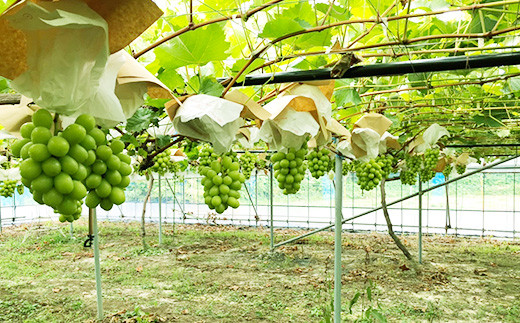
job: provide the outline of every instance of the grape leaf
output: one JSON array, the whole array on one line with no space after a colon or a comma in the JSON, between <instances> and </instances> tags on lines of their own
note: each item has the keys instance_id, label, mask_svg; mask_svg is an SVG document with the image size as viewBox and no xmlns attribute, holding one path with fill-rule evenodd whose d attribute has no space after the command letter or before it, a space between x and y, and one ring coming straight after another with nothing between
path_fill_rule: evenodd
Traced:
<instances>
[{"instance_id":1,"label":"grape leaf","mask_svg":"<svg viewBox=\"0 0 520 323\"><path fill-rule=\"evenodd\" d=\"M261 34L259 34L260 37L274 39L284 35L286 35L296 31L304 30L304 28L298 23L291 19L283 17L279 17L266 23Z\"/></svg>"},{"instance_id":2,"label":"grape leaf","mask_svg":"<svg viewBox=\"0 0 520 323\"><path fill-rule=\"evenodd\" d=\"M205 94L214 96L218 97L223 93L224 88L214 77L208 76L203 76L201 79L199 75L195 75L189 80L188 84L191 90L196 93L201 94Z\"/></svg>"},{"instance_id":3,"label":"grape leaf","mask_svg":"<svg viewBox=\"0 0 520 323\"><path fill-rule=\"evenodd\" d=\"M171 68L167 69L163 69L159 72L158 76L159 80L165 84L168 88L172 90L178 88L184 88L185 84L185 82L181 75L174 70L176 69L172 69Z\"/></svg>"},{"instance_id":4,"label":"grape leaf","mask_svg":"<svg viewBox=\"0 0 520 323\"><path fill-rule=\"evenodd\" d=\"M243 82L245 78L245 76L249 74L252 70L260 66L265 63L265 60L261 59L256 59L250 66L246 68L246 69L242 74L237 80L237 83ZM241 59L236 61L232 67L232 72L236 75L249 60L245 59Z\"/></svg>"},{"instance_id":5,"label":"grape leaf","mask_svg":"<svg viewBox=\"0 0 520 323\"><path fill-rule=\"evenodd\" d=\"M483 124L492 127L500 127L504 126L504 124L495 118L491 117L492 116L478 115L474 115L472 119L478 124Z\"/></svg>"},{"instance_id":6,"label":"grape leaf","mask_svg":"<svg viewBox=\"0 0 520 323\"><path fill-rule=\"evenodd\" d=\"M172 140L171 136L165 135L158 135L156 138L156 143L159 148L163 147L170 143Z\"/></svg>"},{"instance_id":7,"label":"grape leaf","mask_svg":"<svg viewBox=\"0 0 520 323\"><path fill-rule=\"evenodd\" d=\"M127 120L126 130L130 132L140 132L147 129L153 125L158 126L158 113L149 109L145 108L141 108L136 111L132 117Z\"/></svg>"},{"instance_id":8,"label":"grape leaf","mask_svg":"<svg viewBox=\"0 0 520 323\"><path fill-rule=\"evenodd\" d=\"M347 89L342 89L335 91L335 96L336 104L338 107L348 105L356 105L361 103L361 99L357 91L353 89L351 89L345 88Z\"/></svg>"},{"instance_id":9,"label":"grape leaf","mask_svg":"<svg viewBox=\"0 0 520 323\"><path fill-rule=\"evenodd\" d=\"M509 79L509 85L511 92L515 92L520 91L520 77L514 77Z\"/></svg>"},{"instance_id":10,"label":"grape leaf","mask_svg":"<svg viewBox=\"0 0 520 323\"><path fill-rule=\"evenodd\" d=\"M317 3L315 7L319 11L325 14L329 12L329 16L335 18L339 20L348 20L351 16L350 12L344 7L336 5L333 5L330 11L330 13L329 10L330 4L321 3Z\"/></svg>"},{"instance_id":11,"label":"grape leaf","mask_svg":"<svg viewBox=\"0 0 520 323\"><path fill-rule=\"evenodd\" d=\"M162 46L155 49L156 58L158 59L162 67L166 69L175 69L183 66L195 64L196 65L204 65L211 61L220 61L224 60L229 56L226 51L230 48L230 43L226 41L226 36L223 28L223 24L212 24L204 28L200 28L183 34L173 39Z\"/></svg>"},{"instance_id":12,"label":"grape leaf","mask_svg":"<svg viewBox=\"0 0 520 323\"><path fill-rule=\"evenodd\" d=\"M136 147L139 146L139 142L136 137L133 134L127 133L120 137L123 142L132 144L133 145Z\"/></svg>"}]
</instances>

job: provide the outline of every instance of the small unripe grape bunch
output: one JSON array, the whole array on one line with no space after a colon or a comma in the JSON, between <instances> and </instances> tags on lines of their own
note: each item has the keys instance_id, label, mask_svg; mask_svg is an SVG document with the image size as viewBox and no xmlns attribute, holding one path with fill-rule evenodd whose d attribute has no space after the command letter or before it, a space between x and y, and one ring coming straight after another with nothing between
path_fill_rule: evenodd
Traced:
<instances>
[{"instance_id":1,"label":"small unripe grape bunch","mask_svg":"<svg viewBox=\"0 0 520 323\"><path fill-rule=\"evenodd\" d=\"M452 172L453 168L452 164L447 164L444 169L443 172L442 172L446 179L447 179Z\"/></svg>"},{"instance_id":2,"label":"small unripe grape bunch","mask_svg":"<svg viewBox=\"0 0 520 323\"><path fill-rule=\"evenodd\" d=\"M277 179L279 188L283 190L283 194L287 195L297 193L300 188L302 180L304 179L306 168L303 162L308 150L306 144L303 147L297 150L292 148L286 153L282 152L278 152L272 155L271 160L273 164L274 176Z\"/></svg>"},{"instance_id":3,"label":"small unripe grape bunch","mask_svg":"<svg viewBox=\"0 0 520 323\"><path fill-rule=\"evenodd\" d=\"M177 173L180 169L178 163L172 160L171 155L172 149L168 149L156 155L153 159L153 165L150 169L154 172L162 176L168 173Z\"/></svg>"},{"instance_id":4,"label":"small unripe grape bunch","mask_svg":"<svg viewBox=\"0 0 520 323\"><path fill-rule=\"evenodd\" d=\"M240 164L230 156L224 156L216 160L212 161L210 166L205 166L200 169L200 173L203 177L201 181L204 188L204 200L210 209L214 209L217 213L221 214L229 207L238 208L239 206L240 191L244 182L246 181L245 175L239 172Z\"/></svg>"},{"instance_id":5,"label":"small unripe grape bunch","mask_svg":"<svg viewBox=\"0 0 520 323\"><path fill-rule=\"evenodd\" d=\"M457 174L461 175L465 173L466 171L466 165L460 164L456 164L455 167Z\"/></svg>"},{"instance_id":6,"label":"small unripe grape bunch","mask_svg":"<svg viewBox=\"0 0 520 323\"><path fill-rule=\"evenodd\" d=\"M255 167L259 170L266 170L268 166L266 160L261 158L257 158L256 162L255 163Z\"/></svg>"},{"instance_id":7,"label":"small unripe grape bunch","mask_svg":"<svg viewBox=\"0 0 520 323\"><path fill-rule=\"evenodd\" d=\"M130 176L133 170L131 163L131 158L123 152L125 146L123 142L119 140L114 140L107 142L106 136L102 131L103 135L96 139L97 147L95 153L95 161L89 167L89 174L85 180L85 185L89 191L84 203L90 208L95 208L99 205L102 209L107 211L111 210L114 205L120 205L126 201L125 190L130 183Z\"/></svg>"},{"instance_id":8,"label":"small unripe grape bunch","mask_svg":"<svg viewBox=\"0 0 520 323\"><path fill-rule=\"evenodd\" d=\"M363 191L369 191L375 188L379 184L383 177L383 172L381 167L379 163L374 159L370 160L370 161L357 164L355 169L358 180L357 183Z\"/></svg>"},{"instance_id":9,"label":"small unripe grape bunch","mask_svg":"<svg viewBox=\"0 0 520 323\"><path fill-rule=\"evenodd\" d=\"M353 172L355 168L355 164L354 161L348 162L344 161L342 164L342 175L346 176L347 175L351 172Z\"/></svg>"},{"instance_id":10,"label":"small unripe grape bunch","mask_svg":"<svg viewBox=\"0 0 520 323\"><path fill-rule=\"evenodd\" d=\"M255 167L257 159L258 159L256 155L248 151L245 152L245 153L241 155L239 159L240 161L240 165L242 173L245 176L246 180L250 178L251 174Z\"/></svg>"},{"instance_id":11,"label":"small unripe grape bunch","mask_svg":"<svg viewBox=\"0 0 520 323\"><path fill-rule=\"evenodd\" d=\"M17 181L15 180L6 180L0 182L0 196L2 196L6 198L11 197L14 195L15 189L17 186Z\"/></svg>"},{"instance_id":12,"label":"small unripe grape bunch","mask_svg":"<svg viewBox=\"0 0 520 323\"><path fill-rule=\"evenodd\" d=\"M321 177L327 173L333 168L334 164L334 158L330 155L330 151L326 148L320 149L322 150L316 149L312 149L306 157L307 162L307 166L313 177L317 179Z\"/></svg>"}]
</instances>

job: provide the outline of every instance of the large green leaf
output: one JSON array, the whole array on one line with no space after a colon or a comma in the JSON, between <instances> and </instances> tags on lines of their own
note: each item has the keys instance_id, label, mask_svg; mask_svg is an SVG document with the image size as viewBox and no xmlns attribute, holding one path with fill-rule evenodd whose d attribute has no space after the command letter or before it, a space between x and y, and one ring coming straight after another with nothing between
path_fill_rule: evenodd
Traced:
<instances>
[{"instance_id":1,"label":"large green leaf","mask_svg":"<svg viewBox=\"0 0 520 323\"><path fill-rule=\"evenodd\" d=\"M500 121L490 116L482 115L475 115L474 117L473 115L473 120L478 124L487 125L485 126L494 127L501 127L505 125Z\"/></svg>"},{"instance_id":2,"label":"large green leaf","mask_svg":"<svg viewBox=\"0 0 520 323\"><path fill-rule=\"evenodd\" d=\"M270 21L266 23L261 34L258 36L265 38L274 39L293 32L299 31L304 29L301 25L292 19L281 17Z\"/></svg>"},{"instance_id":3,"label":"large green leaf","mask_svg":"<svg viewBox=\"0 0 520 323\"><path fill-rule=\"evenodd\" d=\"M347 106L356 105L361 103L361 99L357 91L353 89L350 89L346 88L344 89L336 90L334 93L336 104L338 107L343 106Z\"/></svg>"},{"instance_id":4,"label":"large green leaf","mask_svg":"<svg viewBox=\"0 0 520 323\"><path fill-rule=\"evenodd\" d=\"M193 65L204 65L212 61L221 61L228 58L227 50L229 49L230 43L226 41L225 33L223 28L223 24L212 24L204 28L201 28L185 33L180 36L173 39L164 45L155 49L156 57L164 69L174 69L182 66Z\"/></svg>"},{"instance_id":5,"label":"large green leaf","mask_svg":"<svg viewBox=\"0 0 520 323\"><path fill-rule=\"evenodd\" d=\"M9 84L8 80L0 76L0 93L3 93L8 91L10 87L9 88Z\"/></svg>"},{"instance_id":6,"label":"large green leaf","mask_svg":"<svg viewBox=\"0 0 520 323\"><path fill-rule=\"evenodd\" d=\"M208 76L203 76L201 77L197 75L189 79L188 85L193 92L200 94L205 94L219 97L223 93L224 88L214 77Z\"/></svg>"},{"instance_id":7,"label":"large green leaf","mask_svg":"<svg viewBox=\"0 0 520 323\"><path fill-rule=\"evenodd\" d=\"M152 110L147 108L139 108L134 114L131 118L127 120L126 129L129 132L140 132L149 128L153 125L158 127L159 116L158 112Z\"/></svg>"}]
</instances>

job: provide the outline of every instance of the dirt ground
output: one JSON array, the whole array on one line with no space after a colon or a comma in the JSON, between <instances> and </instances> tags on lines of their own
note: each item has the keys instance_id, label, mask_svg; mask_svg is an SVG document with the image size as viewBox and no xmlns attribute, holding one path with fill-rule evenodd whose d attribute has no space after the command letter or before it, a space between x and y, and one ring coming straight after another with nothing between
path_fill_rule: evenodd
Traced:
<instances>
[{"instance_id":1,"label":"dirt ground","mask_svg":"<svg viewBox=\"0 0 520 323\"><path fill-rule=\"evenodd\" d=\"M147 225L149 249L144 250L141 242L139 224L99 223L105 322L329 322L333 289L333 232L324 232L279 248L272 253L269 249L269 230L264 228L192 225L166 227L162 246L157 244L157 225ZM424 238L423 265L407 261L386 234L372 233L363 234L343 233L342 317L349 322L520 322L520 241L432 236ZM68 226L52 224L41 227L25 226L5 229L0 236L0 322L96 322L96 297L93 254L91 249L82 247L87 231L86 223L80 221L75 227L74 240L68 236ZM275 230L276 242L301 234L303 230ZM415 236L400 236L415 257L418 242Z\"/></svg>"}]
</instances>

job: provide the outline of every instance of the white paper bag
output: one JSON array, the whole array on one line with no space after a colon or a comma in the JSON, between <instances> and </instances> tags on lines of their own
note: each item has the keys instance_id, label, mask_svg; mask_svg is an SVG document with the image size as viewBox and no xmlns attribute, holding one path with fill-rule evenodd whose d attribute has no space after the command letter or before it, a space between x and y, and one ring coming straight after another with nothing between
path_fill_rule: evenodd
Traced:
<instances>
[{"instance_id":1,"label":"white paper bag","mask_svg":"<svg viewBox=\"0 0 520 323\"><path fill-rule=\"evenodd\" d=\"M173 124L176 131L181 135L205 141L211 142L213 146L215 153L220 154L229 151L234 140L238 130L245 122L240 118L240 114L244 106L224 99L203 94L188 97L179 107L173 120Z\"/></svg>"},{"instance_id":2,"label":"white paper bag","mask_svg":"<svg viewBox=\"0 0 520 323\"><path fill-rule=\"evenodd\" d=\"M32 2L21 3L18 11L7 17L13 27L23 31L27 41L27 70L12 81L11 85L15 90L24 95L32 98L37 105L64 115L70 115L76 111L95 96L98 89L100 79L103 74L108 57L108 30L106 21L94 11L87 6L85 2L76 0L54 2L50 1L41 1L36 4Z\"/></svg>"}]
</instances>

